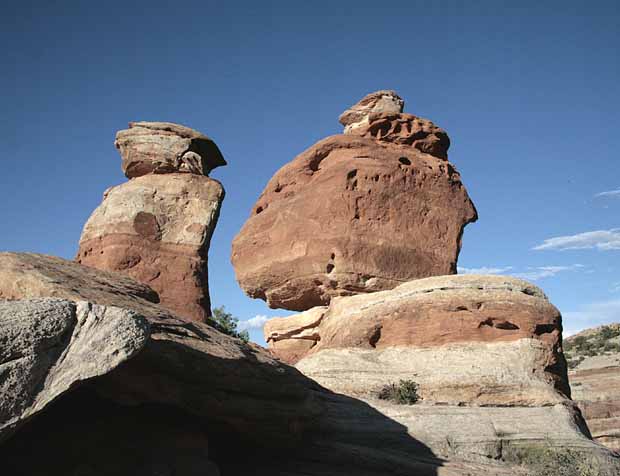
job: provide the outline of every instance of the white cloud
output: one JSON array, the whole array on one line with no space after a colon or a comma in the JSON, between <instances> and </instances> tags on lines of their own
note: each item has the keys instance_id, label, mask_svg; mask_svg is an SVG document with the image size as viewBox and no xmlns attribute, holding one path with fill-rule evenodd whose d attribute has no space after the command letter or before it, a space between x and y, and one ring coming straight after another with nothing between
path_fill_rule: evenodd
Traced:
<instances>
[{"instance_id":1,"label":"white cloud","mask_svg":"<svg viewBox=\"0 0 620 476\"><path fill-rule=\"evenodd\" d=\"M240 321L237 326L239 330L261 329L269 318L265 315L256 315L256 316L247 320Z\"/></svg>"},{"instance_id":2,"label":"white cloud","mask_svg":"<svg viewBox=\"0 0 620 476\"><path fill-rule=\"evenodd\" d=\"M534 247L533 250L564 250L583 249L618 250L620 249L620 227L608 230L600 230L582 233L574 235L556 237L544 240L544 242Z\"/></svg>"},{"instance_id":3,"label":"white cloud","mask_svg":"<svg viewBox=\"0 0 620 476\"><path fill-rule=\"evenodd\" d=\"M617 283L612 283L611 290L613 292L620 292L620 282L615 282Z\"/></svg>"},{"instance_id":4,"label":"white cloud","mask_svg":"<svg viewBox=\"0 0 620 476\"><path fill-rule=\"evenodd\" d=\"M565 336L571 335L584 329L601 325L620 322L620 300L604 301L591 303L584 306L580 309L576 311L563 312L563 320Z\"/></svg>"},{"instance_id":5,"label":"white cloud","mask_svg":"<svg viewBox=\"0 0 620 476\"><path fill-rule=\"evenodd\" d=\"M599 193L596 194L595 197L599 197L620 198L620 189L616 189L618 190L607 191Z\"/></svg>"},{"instance_id":6,"label":"white cloud","mask_svg":"<svg viewBox=\"0 0 620 476\"><path fill-rule=\"evenodd\" d=\"M513 273L514 276L519 277L523 279L536 281L537 280L549 277L553 277L559 273L567 271L574 271L585 267L580 264L575 264L568 266L543 266L539 267L531 268L523 272Z\"/></svg>"},{"instance_id":7,"label":"white cloud","mask_svg":"<svg viewBox=\"0 0 620 476\"><path fill-rule=\"evenodd\" d=\"M513 266L495 267L490 267L486 266L475 268L458 267L458 274L478 274L489 275L503 274L517 277L528 280L534 281L545 278L554 276L562 272L579 270L586 267L584 265L578 264L572 264L574 265L560 266L551 266L529 267L522 271L515 271Z\"/></svg>"},{"instance_id":8,"label":"white cloud","mask_svg":"<svg viewBox=\"0 0 620 476\"><path fill-rule=\"evenodd\" d=\"M472 268L458 267L458 274L480 274L484 275L493 274L491 275L505 273L511 270L513 268L509 266L507 267L486 267Z\"/></svg>"}]
</instances>

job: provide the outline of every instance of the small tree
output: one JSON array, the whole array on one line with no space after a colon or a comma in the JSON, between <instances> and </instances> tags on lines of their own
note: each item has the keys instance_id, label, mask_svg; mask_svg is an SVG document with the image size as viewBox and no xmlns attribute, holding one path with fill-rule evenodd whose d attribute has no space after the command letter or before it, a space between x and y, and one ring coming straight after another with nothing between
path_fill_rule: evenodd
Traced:
<instances>
[{"instance_id":1,"label":"small tree","mask_svg":"<svg viewBox=\"0 0 620 476\"><path fill-rule=\"evenodd\" d=\"M214 322L214 326L221 332L228 335L241 339L245 342L249 342L249 333L247 330L239 331L238 326L239 319L235 317L230 313L225 311L224 305L213 309L212 318Z\"/></svg>"}]
</instances>

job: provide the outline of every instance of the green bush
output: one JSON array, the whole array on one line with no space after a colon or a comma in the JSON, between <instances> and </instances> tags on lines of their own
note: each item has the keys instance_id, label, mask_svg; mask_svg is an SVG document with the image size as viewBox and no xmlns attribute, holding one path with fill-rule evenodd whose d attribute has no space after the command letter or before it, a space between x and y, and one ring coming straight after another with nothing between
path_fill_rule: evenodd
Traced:
<instances>
[{"instance_id":1,"label":"green bush","mask_svg":"<svg viewBox=\"0 0 620 476\"><path fill-rule=\"evenodd\" d=\"M214 326L217 329L221 332L240 339L245 342L249 342L249 334L247 330L241 331L237 329L239 320L230 313L226 312L224 306L219 307L215 308L214 307L211 319Z\"/></svg>"},{"instance_id":2,"label":"green bush","mask_svg":"<svg viewBox=\"0 0 620 476\"><path fill-rule=\"evenodd\" d=\"M522 448L518 449L518 458L523 466L527 468L532 476L602 476L608 473L603 471L600 463L596 457L572 449L547 446L534 446L536 447Z\"/></svg>"},{"instance_id":3,"label":"green bush","mask_svg":"<svg viewBox=\"0 0 620 476\"><path fill-rule=\"evenodd\" d=\"M379 392L378 397L384 400L388 400L398 404L405 405L405 404L409 405L414 404L419 401L420 398L418 392L419 386L416 382L409 380L400 380L398 384L393 383L385 385Z\"/></svg>"}]
</instances>

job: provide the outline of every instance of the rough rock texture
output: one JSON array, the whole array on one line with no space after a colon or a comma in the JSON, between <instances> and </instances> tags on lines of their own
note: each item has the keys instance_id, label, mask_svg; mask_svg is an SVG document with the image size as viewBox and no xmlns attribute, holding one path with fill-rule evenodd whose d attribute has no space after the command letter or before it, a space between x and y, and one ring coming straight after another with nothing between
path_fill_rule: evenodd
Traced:
<instances>
[{"instance_id":1,"label":"rough rock texture","mask_svg":"<svg viewBox=\"0 0 620 476\"><path fill-rule=\"evenodd\" d=\"M81 301L76 304L67 300L44 299L21 301L0 301L0 441L4 440L31 417L42 410L55 399L79 383L108 373L135 355L144 347L149 335L149 326L146 320L130 311L118 308L94 305Z\"/></svg>"},{"instance_id":2,"label":"rough rock texture","mask_svg":"<svg viewBox=\"0 0 620 476\"><path fill-rule=\"evenodd\" d=\"M121 272L151 286L159 295L162 305L176 312L179 316L192 320L205 321L210 314L210 301L208 287L208 251L211 237L215 228L224 194L223 188L219 182L203 175L173 174L143 176L107 190L102 203L92 214L84 227L76 260L80 263L101 269Z\"/></svg>"},{"instance_id":3,"label":"rough rock texture","mask_svg":"<svg viewBox=\"0 0 620 476\"><path fill-rule=\"evenodd\" d=\"M368 121L368 116L373 113L378 113L397 114L403 112L404 101L394 90L380 90L367 95L340 115L339 121L345 128L344 133L348 133L357 128L366 125Z\"/></svg>"},{"instance_id":4,"label":"rough rock texture","mask_svg":"<svg viewBox=\"0 0 620 476\"><path fill-rule=\"evenodd\" d=\"M141 314L158 315L166 312L153 304L160 302L156 292L148 286L140 283L120 273L103 271L60 258L43 254L29 253L0 252L0 300L17 300L26 298L55 297L76 301L89 301L104 305L121 307L134 310Z\"/></svg>"},{"instance_id":5,"label":"rough rock texture","mask_svg":"<svg viewBox=\"0 0 620 476\"><path fill-rule=\"evenodd\" d=\"M264 334L275 354L293 362L302 356L295 367L328 389L366 403L378 413L401 426L410 437L429 448L437 456L483 462L493 461L518 462L526 454L547 449L554 451L572 450L601 459L605 474L615 474L620 465L607 450L591 442L588 429L577 407L569 398L565 360L561 348L561 316L539 288L519 279L497 276L460 275L435 277L409 282L391 290L365 295L334 298L329 307L319 307L295 316L267 321ZM401 380L413 380L419 385L420 403L410 406L377 399L382 387Z\"/></svg>"},{"instance_id":6,"label":"rough rock texture","mask_svg":"<svg viewBox=\"0 0 620 476\"><path fill-rule=\"evenodd\" d=\"M569 372L569 379L573 396L584 416L595 440L620 454L620 324L612 324L605 327L611 331L611 338L605 338L601 327L587 330L566 339L567 346L571 348L569 355L576 360L576 365ZM589 347L588 354L596 353L598 355L580 355L580 348L575 343L578 338L585 338L585 342L591 345L597 340L604 345L597 351Z\"/></svg>"},{"instance_id":7,"label":"rough rock texture","mask_svg":"<svg viewBox=\"0 0 620 476\"><path fill-rule=\"evenodd\" d=\"M305 347L307 357L299 365L303 372L330 388L347 393L375 391L384 382L386 373L394 376L415 374L425 398L448 403L507 404L538 404L561 401L569 392L566 377L566 365L561 349L561 315L539 288L519 279L497 276L456 275L427 278L403 284L392 290L371 294L333 299L329 307L320 307L295 316L270 320L265 325L265 338L276 355L293 364L304 354L301 348L294 354L290 351L300 340Z\"/></svg>"},{"instance_id":8,"label":"rough rock texture","mask_svg":"<svg viewBox=\"0 0 620 476\"><path fill-rule=\"evenodd\" d=\"M16 300L50 296L71 300L88 298L93 303L122 307L144 317L150 328L150 337L139 354L129 362L98 381L97 391L109 393L111 398L124 401L159 403L179 408L228 428L243 427L251 438L285 440L302 435L307 423L312 421L320 411L308 391L308 381L296 370L273 359L266 350L220 333L208 324L183 321L165 309L141 297L148 289L117 273L105 272L62 259L43 255L15 253L1 253L0 258L0 296ZM118 388L111 382L118 382Z\"/></svg>"},{"instance_id":9,"label":"rough rock texture","mask_svg":"<svg viewBox=\"0 0 620 476\"><path fill-rule=\"evenodd\" d=\"M454 167L448 162L424 153L411 146L352 135L336 135L320 141L277 172L258 200L250 217L232 243L232 260L239 283L249 296L266 300L270 307L303 310L328 303L332 297L374 292L393 288L404 282L429 276L455 273L464 225L477 219L476 211Z\"/></svg>"},{"instance_id":10,"label":"rough rock texture","mask_svg":"<svg viewBox=\"0 0 620 476\"><path fill-rule=\"evenodd\" d=\"M133 178L152 173L160 174L165 173L181 172L203 175L208 175L213 168L227 164L216 144L210 139L199 132L181 125L164 122L129 122L129 129L117 132L115 146L121 152L123 173L129 178Z\"/></svg>"}]
</instances>

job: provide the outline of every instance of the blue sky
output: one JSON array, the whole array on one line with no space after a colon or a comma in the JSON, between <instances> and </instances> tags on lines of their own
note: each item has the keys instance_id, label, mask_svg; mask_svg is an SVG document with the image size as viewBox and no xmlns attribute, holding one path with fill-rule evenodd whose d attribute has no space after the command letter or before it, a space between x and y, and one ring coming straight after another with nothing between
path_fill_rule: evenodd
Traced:
<instances>
[{"instance_id":1,"label":"blue sky","mask_svg":"<svg viewBox=\"0 0 620 476\"><path fill-rule=\"evenodd\" d=\"M113 144L115 132L133 120L177 121L206 133L218 143L229 165L210 174L224 183L227 194L210 252L211 297L215 306L223 304L241 319L288 314L246 297L237 285L229 259L231 242L267 181L279 167L321 138L342 131L336 117L366 93L379 89L395 89L406 99L405 111L431 119L449 132L452 143L449 153L478 209L480 220L466 228L459 265L465 271L475 269L524 276L542 286L564 315L568 331L620 319L620 173L618 127L620 116L619 3L600 1L585 8L583 2L533 2L457 1L376 3L362 1L152 2L8 2L0 19L2 48L1 96L0 249L41 252L73 258L82 226L108 187L125 181ZM251 329L252 338L262 343L261 330Z\"/></svg>"}]
</instances>

